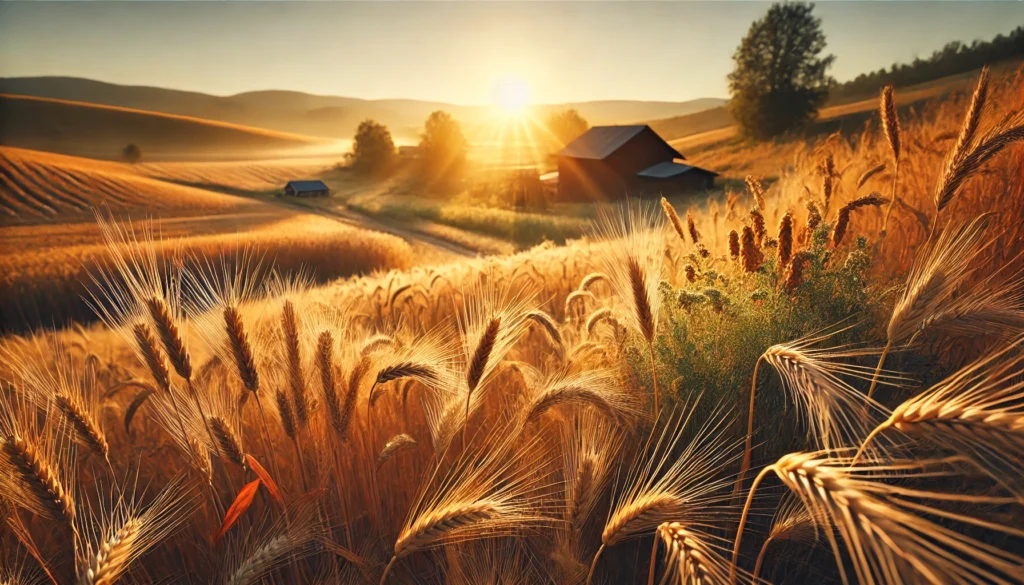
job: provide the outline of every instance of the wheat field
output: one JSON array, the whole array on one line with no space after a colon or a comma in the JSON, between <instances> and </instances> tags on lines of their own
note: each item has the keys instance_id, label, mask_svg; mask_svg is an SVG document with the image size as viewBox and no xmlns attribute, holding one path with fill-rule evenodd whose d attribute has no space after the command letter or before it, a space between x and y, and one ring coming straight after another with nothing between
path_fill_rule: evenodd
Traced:
<instances>
[{"instance_id":1,"label":"wheat field","mask_svg":"<svg viewBox=\"0 0 1024 585\"><path fill-rule=\"evenodd\" d=\"M0 472L5 578L15 583L441 583L462 584L703 583L1024 583L1024 284L1022 280L1024 89L1021 78L991 80L985 71L972 94L953 98L925 116L900 119L891 89L880 96L880 127L853 141L837 136L802 153L771 182L748 177L746 188L702 209L676 209L668 202L636 202L604 210L588 238L507 255L372 274L323 287L261 268L261 255L243 246L205 262L205 250L188 251L185 262L165 262L138 227L105 219L99 222L112 262L92 269L92 303L104 324L4 340Z\"/></svg>"}]
</instances>

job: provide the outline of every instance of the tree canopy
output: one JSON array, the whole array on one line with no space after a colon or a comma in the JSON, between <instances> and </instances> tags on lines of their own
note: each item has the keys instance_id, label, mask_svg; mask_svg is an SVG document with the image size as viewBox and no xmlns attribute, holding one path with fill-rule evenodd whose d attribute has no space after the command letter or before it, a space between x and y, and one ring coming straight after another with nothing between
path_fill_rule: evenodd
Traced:
<instances>
[{"instance_id":1,"label":"tree canopy","mask_svg":"<svg viewBox=\"0 0 1024 585\"><path fill-rule=\"evenodd\" d=\"M905 86L929 81L946 76L972 71L988 64L1024 56L1024 25L1020 25L1006 35L999 34L990 41L975 41L969 44L956 41L949 42L941 49L934 52L927 59L917 58L911 63L894 64L889 68L859 75L854 79L836 86L831 92L832 98L855 97L876 93L883 85Z\"/></svg>"},{"instance_id":2,"label":"tree canopy","mask_svg":"<svg viewBox=\"0 0 1024 585\"><path fill-rule=\"evenodd\" d=\"M447 189L453 187L462 177L465 170L468 145L459 123L449 113L442 111L434 111L427 119L419 147L422 176L432 188L439 189Z\"/></svg>"},{"instance_id":3,"label":"tree canopy","mask_svg":"<svg viewBox=\"0 0 1024 585\"><path fill-rule=\"evenodd\" d=\"M367 119L359 124L353 143L353 151L349 154L352 170L364 175L378 177L386 176L393 168L395 157L395 146L390 132L387 127L371 119Z\"/></svg>"},{"instance_id":4,"label":"tree canopy","mask_svg":"<svg viewBox=\"0 0 1024 585\"><path fill-rule=\"evenodd\" d=\"M823 55L826 43L820 20L813 15L814 4L799 2L774 3L763 18L754 22L734 55L735 69L728 77L732 98L729 106L744 135L757 139L767 139L802 126L815 118L818 110L828 96L828 90L833 81L826 72L835 60L833 55Z\"/></svg>"},{"instance_id":5,"label":"tree canopy","mask_svg":"<svg viewBox=\"0 0 1024 585\"><path fill-rule=\"evenodd\" d=\"M547 119L546 126L554 143L553 149L560 149L574 140L589 129L589 123L574 109L569 109L561 112L553 112Z\"/></svg>"},{"instance_id":6,"label":"tree canopy","mask_svg":"<svg viewBox=\"0 0 1024 585\"><path fill-rule=\"evenodd\" d=\"M134 164L142 160L142 156L141 150L135 143L130 143L123 148L121 154L124 161Z\"/></svg>"}]
</instances>

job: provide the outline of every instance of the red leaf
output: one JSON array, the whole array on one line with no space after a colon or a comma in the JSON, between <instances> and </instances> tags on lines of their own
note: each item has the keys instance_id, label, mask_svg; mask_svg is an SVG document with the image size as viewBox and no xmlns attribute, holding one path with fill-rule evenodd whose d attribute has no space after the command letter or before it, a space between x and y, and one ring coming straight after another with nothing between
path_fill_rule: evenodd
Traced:
<instances>
[{"instance_id":1,"label":"red leaf","mask_svg":"<svg viewBox=\"0 0 1024 585\"><path fill-rule=\"evenodd\" d=\"M284 502L281 490L270 475L259 463L255 458L248 454L245 455L249 468L253 470L259 479L267 490L269 494L280 506L284 507Z\"/></svg>"},{"instance_id":2,"label":"red leaf","mask_svg":"<svg viewBox=\"0 0 1024 585\"><path fill-rule=\"evenodd\" d=\"M238 519L241 515L245 513L252 503L261 481L260 479L256 479L243 487L239 492L234 501L225 514L222 525L215 538L215 542L219 542L223 536Z\"/></svg>"}]
</instances>

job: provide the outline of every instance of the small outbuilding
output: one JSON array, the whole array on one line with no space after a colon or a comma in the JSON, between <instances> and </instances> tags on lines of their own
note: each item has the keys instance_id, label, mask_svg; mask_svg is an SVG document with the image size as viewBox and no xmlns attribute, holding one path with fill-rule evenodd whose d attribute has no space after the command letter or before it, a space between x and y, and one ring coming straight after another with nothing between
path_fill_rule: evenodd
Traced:
<instances>
[{"instance_id":1,"label":"small outbuilding","mask_svg":"<svg viewBox=\"0 0 1024 585\"><path fill-rule=\"evenodd\" d=\"M670 195L704 191L712 188L717 173L683 163L685 157L673 148L647 125L599 126L591 128L557 154L558 177L557 200L575 202L620 200L629 196L638 197Z\"/></svg>"},{"instance_id":2,"label":"small outbuilding","mask_svg":"<svg viewBox=\"0 0 1024 585\"><path fill-rule=\"evenodd\" d=\"M319 180L300 180L298 181L289 181L284 188L284 193L289 196L296 197L325 197L330 194L330 190L324 182Z\"/></svg>"}]
</instances>

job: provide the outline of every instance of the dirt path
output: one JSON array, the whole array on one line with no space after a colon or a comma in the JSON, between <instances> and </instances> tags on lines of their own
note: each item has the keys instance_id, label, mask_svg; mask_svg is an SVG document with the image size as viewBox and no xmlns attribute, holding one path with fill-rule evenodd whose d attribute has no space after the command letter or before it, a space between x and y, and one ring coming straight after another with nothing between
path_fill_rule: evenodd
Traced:
<instances>
[{"instance_id":1,"label":"dirt path","mask_svg":"<svg viewBox=\"0 0 1024 585\"><path fill-rule=\"evenodd\" d=\"M282 198L280 202L282 206L325 217L359 228L383 232L401 238L414 246L418 244L441 250L449 254L464 257L477 257L481 251L398 225L385 223L366 215L347 209L327 209L306 203L300 200Z\"/></svg>"}]
</instances>

